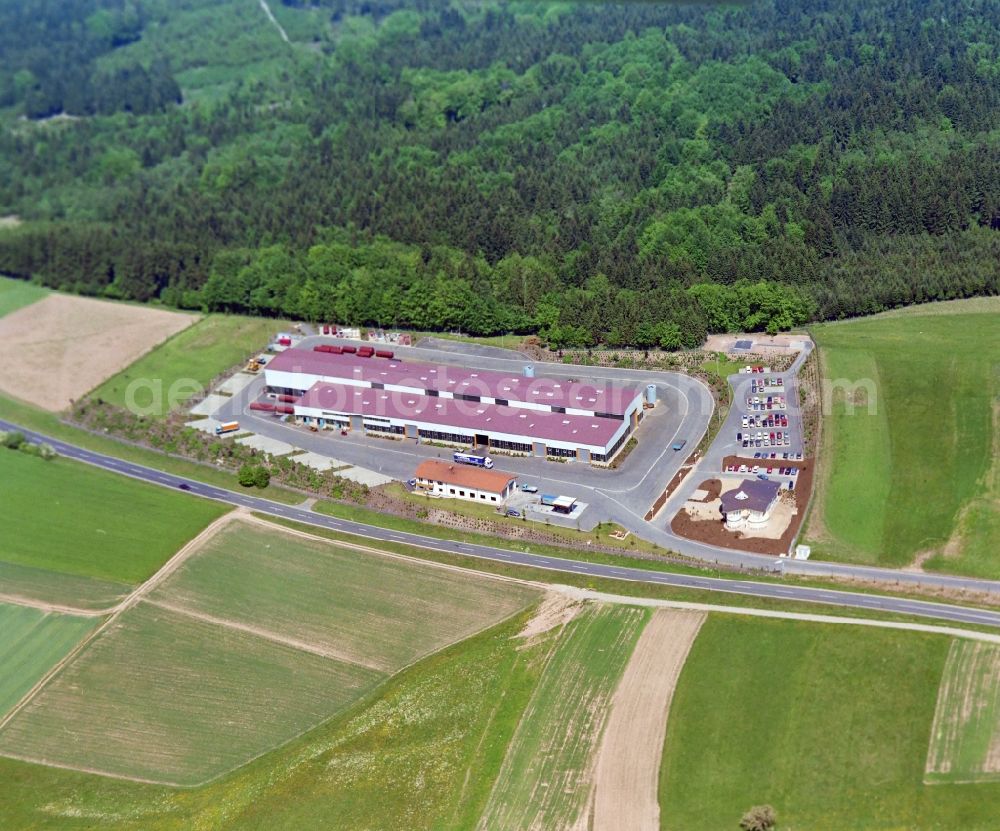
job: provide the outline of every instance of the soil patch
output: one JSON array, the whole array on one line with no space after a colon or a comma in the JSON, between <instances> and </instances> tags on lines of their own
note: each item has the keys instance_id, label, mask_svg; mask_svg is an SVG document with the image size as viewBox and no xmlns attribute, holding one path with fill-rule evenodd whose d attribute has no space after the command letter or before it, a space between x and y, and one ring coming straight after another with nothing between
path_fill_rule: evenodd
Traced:
<instances>
[{"instance_id":1,"label":"soil patch","mask_svg":"<svg viewBox=\"0 0 1000 831\"><path fill-rule=\"evenodd\" d=\"M594 831L616 831L621 828L636 831L658 831L660 825L658 791L659 770L670 704L680 674L691 646L706 616L702 613L660 609L654 615L641 635L616 691L598 754L595 772L593 813L591 827Z\"/></svg>"},{"instance_id":2,"label":"soil patch","mask_svg":"<svg viewBox=\"0 0 1000 831\"><path fill-rule=\"evenodd\" d=\"M22 400L51 411L62 410L109 377L120 371L167 338L194 323L198 316L157 309L67 295L54 294L0 318L0 338L12 360L6 361L0 380L0 389Z\"/></svg>"},{"instance_id":3,"label":"soil patch","mask_svg":"<svg viewBox=\"0 0 1000 831\"><path fill-rule=\"evenodd\" d=\"M535 614L516 637L526 640L530 640L536 636L568 623L575 618L581 608L581 601L562 593L550 592L539 606Z\"/></svg>"},{"instance_id":4,"label":"soil patch","mask_svg":"<svg viewBox=\"0 0 1000 831\"><path fill-rule=\"evenodd\" d=\"M796 463L783 460L774 460L770 463L776 466L793 467L799 471L795 481L795 490L790 493L783 492L780 498L793 500L796 511L783 534L777 539L746 536L737 531L730 531L725 528L723 520L700 520L692 518L683 508L677 512L670 525L671 529L680 536L715 546L761 554L779 555L788 552L804 518L812 486L813 464L811 458ZM723 467L733 464L761 465L763 461L728 455L723 461ZM711 482L706 482L701 487L706 490Z\"/></svg>"}]
</instances>

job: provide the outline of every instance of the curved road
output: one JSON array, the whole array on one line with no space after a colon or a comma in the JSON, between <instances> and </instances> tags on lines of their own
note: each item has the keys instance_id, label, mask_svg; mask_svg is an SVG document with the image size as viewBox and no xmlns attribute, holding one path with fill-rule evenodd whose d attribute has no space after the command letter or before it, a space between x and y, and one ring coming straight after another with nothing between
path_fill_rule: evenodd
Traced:
<instances>
[{"instance_id":1,"label":"curved road","mask_svg":"<svg viewBox=\"0 0 1000 831\"><path fill-rule=\"evenodd\" d=\"M1000 612L901 598L706 576L677 574L563 559L423 536L335 518L243 493L231 491L88 450L0 420L0 429L21 431L32 441L50 443L61 455L117 473L164 487L179 488L182 484L193 494L266 514L368 539L402 543L458 555L542 569L549 571L751 596L788 601L800 601L925 617L944 621L1000 627Z\"/></svg>"}]
</instances>

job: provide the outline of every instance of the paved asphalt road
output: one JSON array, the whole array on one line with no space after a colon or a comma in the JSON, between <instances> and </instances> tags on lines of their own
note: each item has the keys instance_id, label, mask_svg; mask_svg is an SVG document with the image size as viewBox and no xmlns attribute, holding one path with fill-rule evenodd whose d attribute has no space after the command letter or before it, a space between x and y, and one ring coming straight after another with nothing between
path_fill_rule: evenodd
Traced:
<instances>
[{"instance_id":1,"label":"paved asphalt road","mask_svg":"<svg viewBox=\"0 0 1000 831\"><path fill-rule=\"evenodd\" d=\"M326 516L296 507L281 504L245 493L234 492L84 449L0 420L0 429L21 431L33 442L49 442L63 456L164 487L179 488L183 483L193 494L262 513L369 539L403 543L459 555L544 569L549 571L721 592L790 601L799 601L919 616L944 621L1000 627L1000 612L884 596L694 575L684 575L554 558L396 531Z\"/></svg>"}]
</instances>

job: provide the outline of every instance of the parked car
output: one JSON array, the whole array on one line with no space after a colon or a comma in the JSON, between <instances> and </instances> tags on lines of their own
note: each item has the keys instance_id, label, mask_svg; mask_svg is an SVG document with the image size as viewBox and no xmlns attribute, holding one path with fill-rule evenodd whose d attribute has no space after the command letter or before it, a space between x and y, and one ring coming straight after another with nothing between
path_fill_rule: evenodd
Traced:
<instances>
[{"instance_id":1,"label":"parked car","mask_svg":"<svg viewBox=\"0 0 1000 831\"><path fill-rule=\"evenodd\" d=\"M521 512L517 510L508 508L505 513L506 516L512 518L521 518Z\"/></svg>"},{"instance_id":2,"label":"parked car","mask_svg":"<svg viewBox=\"0 0 1000 831\"><path fill-rule=\"evenodd\" d=\"M741 473L745 473L749 470L748 469L747 465L743 464L741 464L739 468L739 472Z\"/></svg>"},{"instance_id":3,"label":"parked car","mask_svg":"<svg viewBox=\"0 0 1000 831\"><path fill-rule=\"evenodd\" d=\"M538 492L538 487L528 484L522 484L520 489L524 492L533 494Z\"/></svg>"}]
</instances>

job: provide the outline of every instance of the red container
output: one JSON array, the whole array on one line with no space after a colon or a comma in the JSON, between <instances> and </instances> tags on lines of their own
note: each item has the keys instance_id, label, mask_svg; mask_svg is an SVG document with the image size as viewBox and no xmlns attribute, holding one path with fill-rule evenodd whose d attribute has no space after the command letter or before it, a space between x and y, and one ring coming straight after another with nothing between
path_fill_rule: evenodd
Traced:
<instances>
[{"instance_id":1,"label":"red container","mask_svg":"<svg viewBox=\"0 0 1000 831\"><path fill-rule=\"evenodd\" d=\"M291 406L283 405L277 405L274 410L276 414L294 414L294 410Z\"/></svg>"},{"instance_id":2,"label":"red container","mask_svg":"<svg viewBox=\"0 0 1000 831\"><path fill-rule=\"evenodd\" d=\"M330 331L330 327L327 325L323 325L322 328L322 332L324 335L328 335Z\"/></svg>"},{"instance_id":3,"label":"red container","mask_svg":"<svg viewBox=\"0 0 1000 831\"><path fill-rule=\"evenodd\" d=\"M278 344L280 345L287 346L291 346L291 338L278 338Z\"/></svg>"},{"instance_id":4,"label":"red container","mask_svg":"<svg viewBox=\"0 0 1000 831\"><path fill-rule=\"evenodd\" d=\"M318 352L323 352L327 351L327 347L323 345L318 345L313 347L313 351Z\"/></svg>"},{"instance_id":5,"label":"red container","mask_svg":"<svg viewBox=\"0 0 1000 831\"><path fill-rule=\"evenodd\" d=\"M359 347L357 350L358 357L362 357L369 358L373 356L375 352L374 348L368 347Z\"/></svg>"},{"instance_id":6,"label":"red container","mask_svg":"<svg viewBox=\"0 0 1000 831\"><path fill-rule=\"evenodd\" d=\"M394 357L394 352L390 350L375 350L375 356L377 357L390 359Z\"/></svg>"},{"instance_id":7,"label":"red container","mask_svg":"<svg viewBox=\"0 0 1000 831\"><path fill-rule=\"evenodd\" d=\"M293 403L297 401L299 397L287 394L278 394L278 401L289 403Z\"/></svg>"},{"instance_id":8,"label":"red container","mask_svg":"<svg viewBox=\"0 0 1000 831\"><path fill-rule=\"evenodd\" d=\"M353 346L343 346L342 349L343 353L353 354L358 351L357 347Z\"/></svg>"},{"instance_id":9,"label":"red container","mask_svg":"<svg viewBox=\"0 0 1000 831\"><path fill-rule=\"evenodd\" d=\"M248 406L250 410L271 412L275 409L275 405L271 402L257 401L252 403Z\"/></svg>"}]
</instances>

